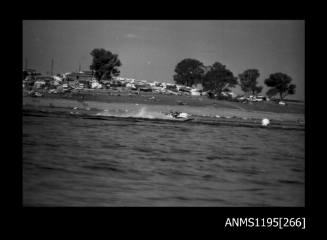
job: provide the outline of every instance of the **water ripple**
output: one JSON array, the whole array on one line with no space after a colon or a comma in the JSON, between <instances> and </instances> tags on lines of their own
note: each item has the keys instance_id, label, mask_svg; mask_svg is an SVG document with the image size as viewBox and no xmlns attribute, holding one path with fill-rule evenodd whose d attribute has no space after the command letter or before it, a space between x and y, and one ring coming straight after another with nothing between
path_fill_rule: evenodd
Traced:
<instances>
[{"instance_id":1,"label":"water ripple","mask_svg":"<svg viewBox=\"0 0 327 240\"><path fill-rule=\"evenodd\" d=\"M194 122L173 122L150 120L113 118L103 117L103 119L77 116L55 112L50 113L42 112L34 113L23 112L23 201L26 206L44 205L49 206L174 206L178 205L185 206L304 206L304 131L277 130L212 124L201 124Z\"/></svg>"}]
</instances>

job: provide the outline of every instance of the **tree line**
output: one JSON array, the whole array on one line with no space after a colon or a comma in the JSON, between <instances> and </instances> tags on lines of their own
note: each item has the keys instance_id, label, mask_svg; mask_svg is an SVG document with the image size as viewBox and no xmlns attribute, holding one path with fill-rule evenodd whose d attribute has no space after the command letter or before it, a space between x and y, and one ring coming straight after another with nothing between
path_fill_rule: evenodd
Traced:
<instances>
[{"instance_id":1,"label":"tree line","mask_svg":"<svg viewBox=\"0 0 327 240\"><path fill-rule=\"evenodd\" d=\"M225 91L230 91L230 88L240 85L242 91L248 94L256 95L262 92L263 87L258 85L258 79L260 75L259 70L255 69L249 69L238 75L238 77L234 76L233 72L220 62L216 62L209 66L205 66L203 63L196 59L186 58L178 63L175 68L175 73L173 77L175 84L182 84L190 87L196 84L202 84L203 90L219 96ZM295 84L291 84L292 78L284 73L277 72L269 75L270 76L263 81L269 88L265 95L271 97L278 94L281 100L285 98L288 95L294 94L296 86Z\"/></svg>"},{"instance_id":2,"label":"tree line","mask_svg":"<svg viewBox=\"0 0 327 240\"><path fill-rule=\"evenodd\" d=\"M212 94L220 96L225 91L230 91L230 89L240 84L241 90L248 94L256 95L262 92L263 87L258 85L258 79L260 75L259 70L255 69L249 69L240 74L236 77L226 66L219 62L214 62L211 66L206 66L197 59L185 58L176 65L173 79L175 83L191 87L195 84L202 84L204 91L208 91ZM90 68L93 72L97 80L110 79L114 76L118 76L121 72L117 69L122 65L118 57L118 55L101 48L102 49L93 49L90 53L93 59ZM271 97L279 94L280 100L284 99L287 95L294 94L296 86L295 84L291 84L292 78L284 73L277 72L269 75L270 76L263 81L269 88L265 95Z\"/></svg>"}]
</instances>

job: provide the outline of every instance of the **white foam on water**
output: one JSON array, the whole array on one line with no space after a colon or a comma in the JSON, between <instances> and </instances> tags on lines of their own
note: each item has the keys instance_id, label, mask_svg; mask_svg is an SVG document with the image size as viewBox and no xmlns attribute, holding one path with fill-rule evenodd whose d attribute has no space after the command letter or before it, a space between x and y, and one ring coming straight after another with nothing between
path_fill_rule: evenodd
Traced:
<instances>
[{"instance_id":1,"label":"white foam on water","mask_svg":"<svg viewBox=\"0 0 327 240\"><path fill-rule=\"evenodd\" d=\"M130 112L126 109L116 109L104 111L100 112L95 115L99 116L105 116L124 117L133 117L138 118L157 119L172 119L171 117L161 112L153 111L148 110L146 107L142 107L141 109L137 109L136 113L135 111L132 111Z\"/></svg>"},{"instance_id":2,"label":"white foam on water","mask_svg":"<svg viewBox=\"0 0 327 240\"><path fill-rule=\"evenodd\" d=\"M144 118L155 119L171 119L171 117L170 117L165 114L161 112L154 111L150 111L145 107L143 107L135 114L130 115L130 117Z\"/></svg>"}]
</instances>

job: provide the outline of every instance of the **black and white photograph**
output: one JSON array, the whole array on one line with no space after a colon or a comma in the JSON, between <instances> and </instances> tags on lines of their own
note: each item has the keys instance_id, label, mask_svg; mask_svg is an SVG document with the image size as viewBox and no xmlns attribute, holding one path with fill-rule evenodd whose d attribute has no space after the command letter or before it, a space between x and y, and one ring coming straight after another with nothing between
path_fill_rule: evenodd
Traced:
<instances>
[{"instance_id":1,"label":"black and white photograph","mask_svg":"<svg viewBox=\"0 0 327 240\"><path fill-rule=\"evenodd\" d=\"M83 20L31 20L22 20L22 186L22 206L27 207L305 207L305 20Z\"/></svg>"}]
</instances>

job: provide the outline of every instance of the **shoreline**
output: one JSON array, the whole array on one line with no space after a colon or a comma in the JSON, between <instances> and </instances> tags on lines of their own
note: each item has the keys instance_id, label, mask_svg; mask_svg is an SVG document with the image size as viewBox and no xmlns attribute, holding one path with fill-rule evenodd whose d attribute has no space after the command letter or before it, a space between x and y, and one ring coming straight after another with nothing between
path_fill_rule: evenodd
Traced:
<instances>
[{"instance_id":1,"label":"shoreline","mask_svg":"<svg viewBox=\"0 0 327 240\"><path fill-rule=\"evenodd\" d=\"M69 97L65 97L58 95L50 94L46 94L42 97L37 98L28 96L23 96L23 108L34 107L44 108L51 107L73 109L88 110L92 109L94 113L105 112L136 112L145 109L149 112L154 112L167 113L171 111L185 112L193 116L200 117L231 119L235 118L246 121L249 120L259 120L266 118L277 122L299 124L304 126L304 114L300 113L279 113L268 111L254 111L239 107L233 102L228 103L217 101L211 101L211 104L206 105L197 98L191 98L192 101L198 101L198 104L192 104L191 100L184 105L176 104L176 99L185 100L183 98L172 96L163 96L170 98L171 102L160 101L162 98L157 101L152 101L148 99L153 95L138 96L102 96L93 92L93 96L85 94L83 100L80 99L80 94Z\"/></svg>"}]
</instances>

